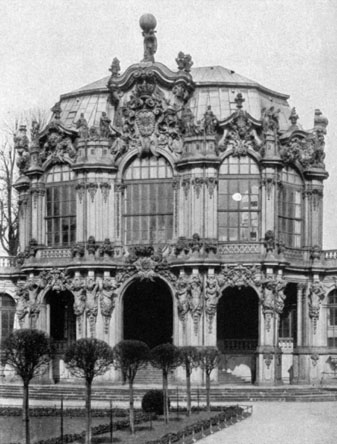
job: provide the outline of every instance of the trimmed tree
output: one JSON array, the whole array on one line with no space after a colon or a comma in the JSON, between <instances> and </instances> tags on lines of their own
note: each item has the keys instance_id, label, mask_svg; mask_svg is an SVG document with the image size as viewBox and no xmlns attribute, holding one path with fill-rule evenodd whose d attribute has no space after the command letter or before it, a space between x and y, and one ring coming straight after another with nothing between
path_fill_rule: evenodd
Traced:
<instances>
[{"instance_id":1,"label":"trimmed tree","mask_svg":"<svg viewBox=\"0 0 337 444\"><path fill-rule=\"evenodd\" d=\"M113 353L111 347L104 341L93 338L85 338L77 340L70 345L66 351L64 358L65 363L71 374L77 377L84 378L86 389L86 401L85 401L87 420L86 439L86 444L91 444L92 436L91 425L92 421L91 416L91 406L92 384L94 378L105 373L113 363Z\"/></svg>"},{"instance_id":2,"label":"trimmed tree","mask_svg":"<svg viewBox=\"0 0 337 444\"><path fill-rule=\"evenodd\" d=\"M178 347L177 347L170 343L166 343L157 346L151 350L151 362L152 366L162 370L163 383L164 405L164 414L165 422L168 423L169 419L169 409L168 386L168 378L169 372L180 365L181 361L180 353Z\"/></svg>"},{"instance_id":3,"label":"trimmed tree","mask_svg":"<svg viewBox=\"0 0 337 444\"><path fill-rule=\"evenodd\" d=\"M186 376L186 383L187 405L187 415L190 416L191 414L191 376L193 368L196 368L200 366L200 356L199 352L197 348L192 346L179 347L181 364L185 368Z\"/></svg>"},{"instance_id":4,"label":"trimmed tree","mask_svg":"<svg viewBox=\"0 0 337 444\"><path fill-rule=\"evenodd\" d=\"M25 440L26 444L30 444L29 409L29 385L33 377L41 375L45 372L52 357L53 351L50 340L46 333L33 329L22 329L20 330L15 330L9 337L4 340L2 346L4 358L4 362L14 369L23 382L23 419Z\"/></svg>"},{"instance_id":5,"label":"trimmed tree","mask_svg":"<svg viewBox=\"0 0 337 444\"><path fill-rule=\"evenodd\" d=\"M114 360L114 364L116 368L121 370L123 381L123 383L128 382L129 386L129 417L131 434L135 434L134 404L134 397L133 388L134 380L139 369L146 366L149 360L150 354L149 347L144 342L136 340L122 340L113 348Z\"/></svg>"},{"instance_id":6,"label":"trimmed tree","mask_svg":"<svg viewBox=\"0 0 337 444\"><path fill-rule=\"evenodd\" d=\"M212 372L216 367L218 363L220 355L219 350L215 347L199 347L199 360L201 368L205 371L206 379L206 397L207 411L210 411L210 393L211 379L210 377Z\"/></svg>"}]
</instances>

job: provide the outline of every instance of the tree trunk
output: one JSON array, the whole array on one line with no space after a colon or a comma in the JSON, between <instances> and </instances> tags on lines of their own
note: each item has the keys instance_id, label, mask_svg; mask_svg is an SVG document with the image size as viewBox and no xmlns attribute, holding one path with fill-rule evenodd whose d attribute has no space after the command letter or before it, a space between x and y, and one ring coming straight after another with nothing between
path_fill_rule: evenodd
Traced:
<instances>
[{"instance_id":1,"label":"tree trunk","mask_svg":"<svg viewBox=\"0 0 337 444\"><path fill-rule=\"evenodd\" d=\"M165 371L163 371L163 389L164 413L165 423L167 424L169 421L169 416L168 397L168 373Z\"/></svg>"},{"instance_id":2,"label":"tree trunk","mask_svg":"<svg viewBox=\"0 0 337 444\"><path fill-rule=\"evenodd\" d=\"M191 376L190 372L187 371L186 374L186 381L187 399L187 415L190 416L191 414Z\"/></svg>"},{"instance_id":3,"label":"tree trunk","mask_svg":"<svg viewBox=\"0 0 337 444\"><path fill-rule=\"evenodd\" d=\"M92 421L91 416L91 400L92 382L86 380L86 402L85 400L87 419L86 440L86 444L91 444L92 440L92 434L91 425Z\"/></svg>"},{"instance_id":4,"label":"tree trunk","mask_svg":"<svg viewBox=\"0 0 337 444\"><path fill-rule=\"evenodd\" d=\"M135 433L135 428L134 409L134 398L133 381L129 380L129 414L130 430L132 435L136 434Z\"/></svg>"},{"instance_id":5,"label":"tree trunk","mask_svg":"<svg viewBox=\"0 0 337 444\"><path fill-rule=\"evenodd\" d=\"M207 410L209 413L211 409L210 406L210 373L209 375L206 371L206 400Z\"/></svg>"},{"instance_id":6,"label":"tree trunk","mask_svg":"<svg viewBox=\"0 0 337 444\"><path fill-rule=\"evenodd\" d=\"M23 427L25 439L25 444L30 444L30 437L29 416L29 383L24 382L23 393Z\"/></svg>"}]
</instances>

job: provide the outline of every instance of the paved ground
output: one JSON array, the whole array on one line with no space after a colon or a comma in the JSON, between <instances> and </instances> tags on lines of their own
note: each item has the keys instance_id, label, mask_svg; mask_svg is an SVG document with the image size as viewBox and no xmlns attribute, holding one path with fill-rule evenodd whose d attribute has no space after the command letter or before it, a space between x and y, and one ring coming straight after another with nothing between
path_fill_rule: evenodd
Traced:
<instances>
[{"instance_id":1,"label":"paved ground","mask_svg":"<svg viewBox=\"0 0 337 444\"><path fill-rule=\"evenodd\" d=\"M241 444L329 444L336 443L337 437L337 402L323 402L307 403L297 402L293 403L261 402L253 403L253 413L251 417L228 428L207 437L200 441L201 444L216 444L220 443Z\"/></svg>"}]
</instances>

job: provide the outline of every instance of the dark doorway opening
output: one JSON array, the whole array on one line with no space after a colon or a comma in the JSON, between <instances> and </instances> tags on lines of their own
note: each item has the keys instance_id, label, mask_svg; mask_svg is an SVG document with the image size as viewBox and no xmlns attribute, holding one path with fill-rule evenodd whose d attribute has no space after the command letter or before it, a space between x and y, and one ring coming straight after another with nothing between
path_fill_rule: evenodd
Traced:
<instances>
[{"instance_id":1,"label":"dark doorway opening","mask_svg":"<svg viewBox=\"0 0 337 444\"><path fill-rule=\"evenodd\" d=\"M56 384L60 379L60 363L65 351L70 343L76 340L76 317L73 310L74 298L70 292L60 292L50 291L46 298L46 302L50 307L50 337L52 338L55 349L55 355L53 360L52 369L53 379Z\"/></svg>"},{"instance_id":2,"label":"dark doorway opening","mask_svg":"<svg viewBox=\"0 0 337 444\"><path fill-rule=\"evenodd\" d=\"M284 303L284 307L282 313L280 314L279 331L279 339L286 339L292 341L293 346L296 346L297 340L297 283L289 283L286 287L284 293L286 296Z\"/></svg>"},{"instance_id":3,"label":"dark doorway opening","mask_svg":"<svg viewBox=\"0 0 337 444\"><path fill-rule=\"evenodd\" d=\"M151 348L163 343L172 343L173 333L173 305L171 293L167 285L159 279L152 281L137 281L130 285L126 291L123 299L124 305L123 315L124 339L129 339L140 340L144 342Z\"/></svg>"},{"instance_id":4,"label":"dark doorway opening","mask_svg":"<svg viewBox=\"0 0 337 444\"><path fill-rule=\"evenodd\" d=\"M233 351L248 350L255 350L258 342L258 298L256 292L251 288L235 288L227 288L224 292L218 304L217 315L217 344L220 351L225 352L229 350Z\"/></svg>"}]
</instances>

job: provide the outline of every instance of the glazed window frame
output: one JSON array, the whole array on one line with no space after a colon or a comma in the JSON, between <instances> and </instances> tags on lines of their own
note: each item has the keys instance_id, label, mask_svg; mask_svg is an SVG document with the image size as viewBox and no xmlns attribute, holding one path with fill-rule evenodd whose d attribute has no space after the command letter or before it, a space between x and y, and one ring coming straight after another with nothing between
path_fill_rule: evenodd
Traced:
<instances>
[{"instance_id":1,"label":"glazed window frame","mask_svg":"<svg viewBox=\"0 0 337 444\"><path fill-rule=\"evenodd\" d=\"M5 293L0 293L0 342L4 340L13 332L14 328L14 321L16 309L16 304L12 297Z\"/></svg>"},{"instance_id":2,"label":"glazed window frame","mask_svg":"<svg viewBox=\"0 0 337 444\"><path fill-rule=\"evenodd\" d=\"M258 165L254 159L249 156L242 156L238 157L230 156L225 158L220 167L219 172L218 200L217 207L217 215L218 241L223 242L258 242L260 237L261 198L260 193L260 171Z\"/></svg>"},{"instance_id":3,"label":"glazed window frame","mask_svg":"<svg viewBox=\"0 0 337 444\"><path fill-rule=\"evenodd\" d=\"M46 243L48 247L68 247L76 241L76 196L74 174L67 165L59 165L53 167L48 173L46 183L46 205L45 216L46 238Z\"/></svg>"},{"instance_id":4,"label":"glazed window frame","mask_svg":"<svg viewBox=\"0 0 337 444\"><path fill-rule=\"evenodd\" d=\"M329 293L328 297L327 310L327 316L328 320L327 324L328 328L328 335L327 342L329 348L337 348L337 290L333 290L333 291Z\"/></svg>"},{"instance_id":5,"label":"glazed window frame","mask_svg":"<svg viewBox=\"0 0 337 444\"><path fill-rule=\"evenodd\" d=\"M172 184L173 172L170 164L163 156L157 157L150 157L134 158L128 165L124 173L124 177L123 182L125 186L122 215L123 237L126 245L149 244L156 244L173 240L174 203L174 192Z\"/></svg>"},{"instance_id":6,"label":"glazed window frame","mask_svg":"<svg viewBox=\"0 0 337 444\"><path fill-rule=\"evenodd\" d=\"M304 185L301 177L294 168L283 168L281 175L281 185L279 189L278 224L279 238L284 242L286 247L293 248L302 248L303 230L303 195Z\"/></svg>"}]
</instances>

